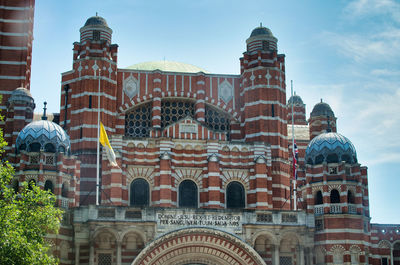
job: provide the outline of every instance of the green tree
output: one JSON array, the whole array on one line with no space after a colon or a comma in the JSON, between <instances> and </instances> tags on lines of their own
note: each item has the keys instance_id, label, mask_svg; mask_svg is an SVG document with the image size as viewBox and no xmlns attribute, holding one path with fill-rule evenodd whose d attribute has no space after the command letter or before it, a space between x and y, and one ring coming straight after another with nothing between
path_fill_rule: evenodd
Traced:
<instances>
[{"instance_id":1,"label":"green tree","mask_svg":"<svg viewBox=\"0 0 400 265\"><path fill-rule=\"evenodd\" d=\"M16 194L11 184L13 178L14 170L8 162L2 162L0 165L0 264L3 265L23 265L27 264L32 265L38 265L57 264L57 259L48 253L49 246L43 238L50 233L57 233L60 226L62 211L54 206L55 196L49 192L45 191L34 185L29 185L25 181ZM4 147L7 143L4 140L2 132L0 130L0 153L4 153Z\"/></svg>"}]
</instances>

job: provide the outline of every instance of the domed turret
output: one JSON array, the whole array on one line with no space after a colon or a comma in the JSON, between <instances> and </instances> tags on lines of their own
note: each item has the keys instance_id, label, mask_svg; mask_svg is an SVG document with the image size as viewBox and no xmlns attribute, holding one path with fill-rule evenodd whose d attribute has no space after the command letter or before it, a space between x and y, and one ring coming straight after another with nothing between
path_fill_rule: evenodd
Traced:
<instances>
[{"instance_id":1,"label":"domed turret","mask_svg":"<svg viewBox=\"0 0 400 265\"><path fill-rule=\"evenodd\" d=\"M11 104L19 103L31 105L33 109L35 107L34 100L29 90L23 87L19 87L12 92L10 97L8 101L10 105Z\"/></svg>"},{"instance_id":2,"label":"domed turret","mask_svg":"<svg viewBox=\"0 0 400 265\"><path fill-rule=\"evenodd\" d=\"M246 41L247 47L247 51L249 52L259 50L272 51L276 51L277 49L277 38L274 37L272 33L269 28L263 27L261 23L260 26L254 29L251 34L249 38Z\"/></svg>"},{"instance_id":3,"label":"domed turret","mask_svg":"<svg viewBox=\"0 0 400 265\"><path fill-rule=\"evenodd\" d=\"M310 139L312 139L317 136L323 133L330 132L335 132L337 131L336 124L336 118L334 113L330 106L321 99L321 102L317 103L314 107L310 115L309 124L310 135Z\"/></svg>"},{"instance_id":4,"label":"domed turret","mask_svg":"<svg viewBox=\"0 0 400 265\"><path fill-rule=\"evenodd\" d=\"M307 125L306 116L305 104L303 102L300 96L296 95L296 93L294 93L294 95L289 98L287 106L288 111L287 116L287 120L288 124L292 124L292 102L293 104L293 109L294 117L293 115L294 120L294 124L299 125Z\"/></svg>"},{"instance_id":5,"label":"domed turret","mask_svg":"<svg viewBox=\"0 0 400 265\"><path fill-rule=\"evenodd\" d=\"M290 97L288 101L288 105L291 105L293 103L294 105L298 105L302 106L304 104L300 96L299 96L295 94L294 95Z\"/></svg>"},{"instance_id":6,"label":"domed turret","mask_svg":"<svg viewBox=\"0 0 400 265\"><path fill-rule=\"evenodd\" d=\"M69 137L63 129L57 124L47 120L41 120L39 121L35 121L30 123L22 129L22 130L18 135L16 142L16 147L17 151L24 150L32 152L37 152L41 150L48 152L70 152L70 142Z\"/></svg>"},{"instance_id":7,"label":"domed turret","mask_svg":"<svg viewBox=\"0 0 400 265\"><path fill-rule=\"evenodd\" d=\"M334 113L328 103L322 102L322 98L321 101L321 102L315 105L310 115L310 117L322 116L327 117L335 117Z\"/></svg>"},{"instance_id":8,"label":"domed turret","mask_svg":"<svg viewBox=\"0 0 400 265\"><path fill-rule=\"evenodd\" d=\"M354 146L349 139L338 133L330 132L321 134L314 138L307 146L305 160L306 158L306 163L311 165L316 164L321 164L325 162L330 163L337 163L341 161L352 164L357 162L357 158L356 151Z\"/></svg>"},{"instance_id":9,"label":"domed turret","mask_svg":"<svg viewBox=\"0 0 400 265\"><path fill-rule=\"evenodd\" d=\"M88 40L99 41L104 40L108 43L111 43L112 30L108 26L107 22L106 21L103 17L101 17L96 14L96 16L90 17L86 22L82 28L80 30L80 41L82 42Z\"/></svg>"}]
</instances>

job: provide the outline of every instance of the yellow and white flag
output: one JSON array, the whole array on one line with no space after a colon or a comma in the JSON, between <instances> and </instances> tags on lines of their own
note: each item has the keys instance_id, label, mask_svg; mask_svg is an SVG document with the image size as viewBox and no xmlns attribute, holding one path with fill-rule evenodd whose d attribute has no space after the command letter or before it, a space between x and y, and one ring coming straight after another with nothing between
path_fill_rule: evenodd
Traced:
<instances>
[{"instance_id":1,"label":"yellow and white flag","mask_svg":"<svg viewBox=\"0 0 400 265\"><path fill-rule=\"evenodd\" d=\"M108 159L112 166L118 166L117 162L116 161L116 157L114 152L109 142L108 137L106 133L105 129L102 123L100 121L100 134L99 141L102 145L105 148Z\"/></svg>"}]
</instances>

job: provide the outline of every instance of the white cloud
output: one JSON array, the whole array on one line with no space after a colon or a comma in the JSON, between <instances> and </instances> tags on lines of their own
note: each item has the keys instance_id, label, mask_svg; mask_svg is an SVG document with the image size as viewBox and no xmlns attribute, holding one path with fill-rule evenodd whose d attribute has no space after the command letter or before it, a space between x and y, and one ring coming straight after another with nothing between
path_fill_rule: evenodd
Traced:
<instances>
[{"instance_id":1,"label":"white cloud","mask_svg":"<svg viewBox=\"0 0 400 265\"><path fill-rule=\"evenodd\" d=\"M351 59L356 62L360 62L371 61L369 62L386 61L393 62L400 57L400 29L391 28L382 32L371 34L366 34L362 35L358 34L324 32L321 36L322 40L327 44L336 48L337 52Z\"/></svg>"},{"instance_id":2,"label":"white cloud","mask_svg":"<svg viewBox=\"0 0 400 265\"><path fill-rule=\"evenodd\" d=\"M400 4L392 0L357 0L351 2L346 6L345 11L346 15L350 18L357 18L364 17L372 15L388 15L396 22L400 23Z\"/></svg>"}]
</instances>

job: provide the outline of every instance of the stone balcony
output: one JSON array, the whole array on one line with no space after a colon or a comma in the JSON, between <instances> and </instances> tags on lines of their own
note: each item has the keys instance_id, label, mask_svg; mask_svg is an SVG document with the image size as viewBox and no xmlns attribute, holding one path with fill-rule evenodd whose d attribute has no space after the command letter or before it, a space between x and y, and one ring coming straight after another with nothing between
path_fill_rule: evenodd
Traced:
<instances>
[{"instance_id":1,"label":"stone balcony","mask_svg":"<svg viewBox=\"0 0 400 265\"><path fill-rule=\"evenodd\" d=\"M315 226L313 214L307 214L303 211L265 211L253 210L211 209L168 208L157 208L153 207L143 208L119 207L92 206L86 206L74 209L74 223L99 223L106 222L153 223L156 227L157 233L164 233L182 228L195 227L209 227L236 234L242 233L242 227L248 225L287 226L302 226L312 228Z\"/></svg>"}]
</instances>

